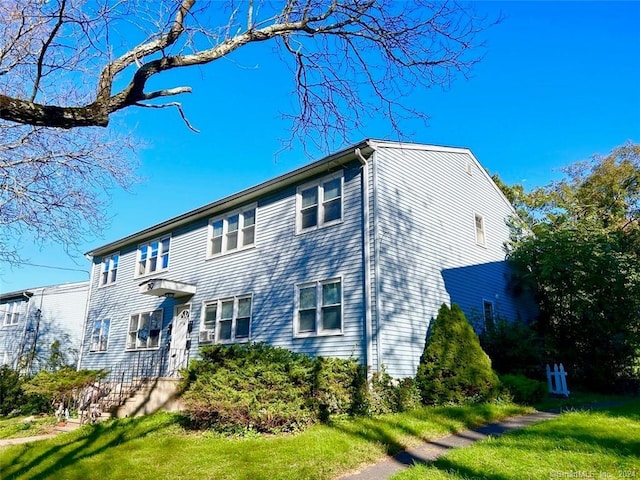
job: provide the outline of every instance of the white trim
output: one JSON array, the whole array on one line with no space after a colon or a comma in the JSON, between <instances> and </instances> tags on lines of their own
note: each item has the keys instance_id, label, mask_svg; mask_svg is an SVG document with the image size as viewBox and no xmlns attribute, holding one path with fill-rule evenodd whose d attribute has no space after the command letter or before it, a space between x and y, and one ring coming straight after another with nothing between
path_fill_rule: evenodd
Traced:
<instances>
[{"instance_id":1,"label":"white trim","mask_svg":"<svg viewBox=\"0 0 640 480\"><path fill-rule=\"evenodd\" d=\"M224 213L208 219L207 230L206 260L216 258L256 247L257 223L258 211L257 202L252 203ZM238 214L238 225L236 243L236 248L228 250L226 247L226 239L228 236L228 219ZM221 251L216 253L212 253L213 228L213 224L222 220ZM244 233L249 227L253 227L253 242L247 245L243 245L244 241ZM248 227L245 224L245 220L244 213L253 210L254 216L254 224Z\"/></svg>"},{"instance_id":2,"label":"white trim","mask_svg":"<svg viewBox=\"0 0 640 480\"><path fill-rule=\"evenodd\" d=\"M206 343L232 344L235 343L246 343L251 341L253 322L253 308L254 304L253 293L248 293L239 295L222 297L215 299L202 301L201 315L201 319L198 339L200 339L200 332L214 332L214 338ZM238 316L239 300L250 299L249 328L247 337L242 337L236 338L236 328ZM231 322L231 339L220 339L220 324L222 312L222 302L233 302ZM216 316L214 330L203 328L206 315L206 307L216 304Z\"/></svg>"},{"instance_id":3,"label":"white trim","mask_svg":"<svg viewBox=\"0 0 640 480\"><path fill-rule=\"evenodd\" d=\"M303 338L329 336L344 335L344 280L342 275L308 282L302 282L295 285L293 329L293 338ZM322 330L322 286L331 283L339 283L340 287L340 328L331 330ZM316 291L315 306L315 329L311 332L299 332L299 293L302 288L315 287Z\"/></svg>"},{"instance_id":4,"label":"white trim","mask_svg":"<svg viewBox=\"0 0 640 480\"><path fill-rule=\"evenodd\" d=\"M342 223L344 216L344 172L341 168L340 170L331 174L300 185L296 188L296 209L295 216L296 234L301 234L317 230L323 228ZM340 214L339 218L325 222L323 219L324 215L324 206L326 202L324 200L324 184L336 179L340 179ZM316 211L316 221L315 225L304 228L302 226L302 192L315 187L317 188Z\"/></svg>"},{"instance_id":5,"label":"white trim","mask_svg":"<svg viewBox=\"0 0 640 480\"><path fill-rule=\"evenodd\" d=\"M485 219L484 215L474 211L473 225L474 229L474 235L475 241L478 246L487 247L487 231ZM478 234L480 230L482 235L482 241L479 240L479 236ZM478 220L480 220L481 225L479 230L478 221Z\"/></svg>"},{"instance_id":6,"label":"white trim","mask_svg":"<svg viewBox=\"0 0 640 480\"><path fill-rule=\"evenodd\" d=\"M98 288L102 288L111 286L116 284L118 277L119 272L121 255L119 251L110 254L104 255L100 264L100 268L98 278ZM109 268L107 272L108 281L103 284L103 279L105 260L109 260ZM116 269L112 268L113 263L113 257L118 256L117 264ZM116 279L112 281L113 273L115 270Z\"/></svg>"},{"instance_id":7,"label":"white trim","mask_svg":"<svg viewBox=\"0 0 640 480\"><path fill-rule=\"evenodd\" d=\"M164 310L161 306L152 310L143 310L130 313L128 317L126 334L125 347L125 352L147 351L160 349L162 345L162 335L164 319ZM150 347L137 347L138 340L137 337L137 333L140 329L136 329L136 347L129 347L129 336L132 331L131 328L131 318L136 315L139 316L146 314L150 315L157 312L160 312L160 325L158 337L158 345Z\"/></svg>"},{"instance_id":8,"label":"white trim","mask_svg":"<svg viewBox=\"0 0 640 480\"><path fill-rule=\"evenodd\" d=\"M155 238L143 243L138 244L136 255L134 278L142 278L157 274L161 272L165 272L169 270L171 259L172 239L172 234L168 232L168 234ZM152 258L148 253L145 262L145 272L140 274L139 269L142 256L142 248L145 247L150 248L151 244L157 242L158 244L158 252L156 257L157 261L155 270L149 271L149 259ZM166 267L162 267L161 263L165 252L161 251L162 242L167 239L169 240L169 245L167 253L168 258Z\"/></svg>"}]
</instances>

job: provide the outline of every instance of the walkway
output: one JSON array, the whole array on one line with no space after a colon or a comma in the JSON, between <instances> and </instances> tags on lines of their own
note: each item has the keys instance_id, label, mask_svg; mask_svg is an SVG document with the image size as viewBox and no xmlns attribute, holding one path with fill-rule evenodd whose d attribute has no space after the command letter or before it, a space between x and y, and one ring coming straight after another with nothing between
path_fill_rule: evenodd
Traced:
<instances>
[{"instance_id":1,"label":"walkway","mask_svg":"<svg viewBox=\"0 0 640 480\"><path fill-rule=\"evenodd\" d=\"M415 464L431 462L446 454L451 449L468 446L478 441L491 437L496 437L508 432L526 427L536 422L557 418L558 413L542 412L536 412L526 415L510 418L500 422L493 423L474 429L462 431L455 434L425 442L418 446L401 452L381 462L366 467L360 471L351 473L341 476L338 480L383 480Z\"/></svg>"},{"instance_id":2,"label":"walkway","mask_svg":"<svg viewBox=\"0 0 640 480\"><path fill-rule=\"evenodd\" d=\"M70 422L63 426L58 426L54 427L55 432L53 433L33 436L17 438L7 439L0 439L0 448L5 446L22 444L52 438L56 436L61 433L72 431L80 427L81 426L78 422Z\"/></svg>"}]
</instances>

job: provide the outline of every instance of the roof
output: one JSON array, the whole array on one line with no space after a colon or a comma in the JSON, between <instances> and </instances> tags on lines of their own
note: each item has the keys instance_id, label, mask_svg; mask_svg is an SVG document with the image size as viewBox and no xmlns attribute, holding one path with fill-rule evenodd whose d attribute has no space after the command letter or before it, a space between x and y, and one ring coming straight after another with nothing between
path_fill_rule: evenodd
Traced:
<instances>
[{"instance_id":1,"label":"roof","mask_svg":"<svg viewBox=\"0 0 640 480\"><path fill-rule=\"evenodd\" d=\"M40 294L47 290L65 288L69 289L74 288L89 287L89 281L81 281L79 282L73 282L58 284L34 287L5 293L0 293L0 301L2 301L26 297L31 297L36 293Z\"/></svg>"},{"instance_id":2,"label":"roof","mask_svg":"<svg viewBox=\"0 0 640 480\"><path fill-rule=\"evenodd\" d=\"M286 187L350 162L357 159L356 150L359 149L365 157L378 148L419 149L423 150L444 151L472 154L470 150L465 148L387 141L370 139L366 139L360 142L314 162L257 185L185 213L122 238L96 248L85 254L93 257L105 255L129 245L141 242L144 240L162 235L184 225L203 218L208 218L216 214L255 200L259 197L276 190Z\"/></svg>"}]
</instances>

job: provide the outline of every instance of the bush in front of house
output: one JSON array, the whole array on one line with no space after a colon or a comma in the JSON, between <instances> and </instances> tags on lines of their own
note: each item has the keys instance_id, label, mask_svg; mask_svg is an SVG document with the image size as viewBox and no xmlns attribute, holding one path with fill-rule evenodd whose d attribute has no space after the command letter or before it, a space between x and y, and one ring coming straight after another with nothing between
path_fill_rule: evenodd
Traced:
<instances>
[{"instance_id":1,"label":"bush in front of house","mask_svg":"<svg viewBox=\"0 0 640 480\"><path fill-rule=\"evenodd\" d=\"M412 410L421 406L421 396L415 381L413 378L404 378L399 380L393 379L383 368L381 371L373 374L369 384L368 398L367 403L367 413L376 415L381 414L395 413Z\"/></svg>"},{"instance_id":2,"label":"bush in front of house","mask_svg":"<svg viewBox=\"0 0 640 480\"><path fill-rule=\"evenodd\" d=\"M514 375L507 374L499 376L503 390L508 392L514 402L530 405L541 401L545 396L547 392L547 386L544 382L528 378L522 374Z\"/></svg>"},{"instance_id":3,"label":"bush in front of house","mask_svg":"<svg viewBox=\"0 0 640 480\"><path fill-rule=\"evenodd\" d=\"M444 304L440 308L437 318L431 324L416 376L416 382L424 404L433 405L489 400L498 394L499 380L491 365L491 361L480 345L478 337L458 305L453 304L451 308Z\"/></svg>"},{"instance_id":4,"label":"bush in front of house","mask_svg":"<svg viewBox=\"0 0 640 480\"><path fill-rule=\"evenodd\" d=\"M216 345L201 349L201 359L192 361L185 380L183 398L186 408L185 412L193 427L211 429L226 433L244 433L252 431L263 433L272 433L297 431L320 419L326 420L332 415L350 413L358 408L360 403L359 396L366 378L356 360L345 360L330 358L316 358L260 343L252 344Z\"/></svg>"},{"instance_id":5,"label":"bush in front of house","mask_svg":"<svg viewBox=\"0 0 640 480\"><path fill-rule=\"evenodd\" d=\"M536 331L534 325L519 321L508 321L504 319L498 319L494 322L487 322L486 327L480 336L481 346L491 359L493 368L500 374L520 374L530 378L544 378L545 371L543 358L544 354L544 343L542 338Z\"/></svg>"}]
</instances>

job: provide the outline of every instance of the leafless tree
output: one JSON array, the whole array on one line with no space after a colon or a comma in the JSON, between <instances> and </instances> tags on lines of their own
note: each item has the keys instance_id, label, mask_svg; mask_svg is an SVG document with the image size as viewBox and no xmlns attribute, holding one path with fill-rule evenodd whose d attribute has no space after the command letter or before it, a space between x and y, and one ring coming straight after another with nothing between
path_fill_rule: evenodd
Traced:
<instances>
[{"instance_id":1,"label":"leafless tree","mask_svg":"<svg viewBox=\"0 0 640 480\"><path fill-rule=\"evenodd\" d=\"M272 2L256 0L214 1L196 5L195 0L20 0L0 0L0 129L9 133L0 141L6 145L0 151L3 172L1 208L19 208L12 170L19 166L41 175L40 166L63 173L82 164L77 186L86 181L92 187L103 182L94 176L100 171L114 183L127 183L107 162L115 158L112 149L107 156L89 148L89 141L81 126L95 132L108 125L112 114L128 107L176 107L187 126L193 129L178 102L167 100L192 91L190 87L170 85L154 90L148 81L166 71L215 62L252 43L271 41L284 66L292 71L292 87L298 101L295 110L281 113L290 125L291 136L286 141L314 142L324 150L350 139L349 133L362 126L366 117L385 117L400 135L398 120L405 115L427 118L423 109L406 103L405 96L416 89L448 85L456 74L466 75L479 59L476 40L488 21L475 15L470 5L454 1L396 0L291 0ZM2 222L23 221L41 207L40 214L58 208L58 203L43 197L30 205L34 208L2 214ZM17 164L10 161L17 144L29 143ZM54 143L56 154L49 160L40 148ZM87 213L76 214L73 224L63 227L74 229ZM78 207L62 202L68 212ZM47 173L46 186L56 182ZM39 184L26 182L42 194ZM34 165L26 166L31 150ZM226 88L222 79L218 88Z\"/></svg>"}]
</instances>

